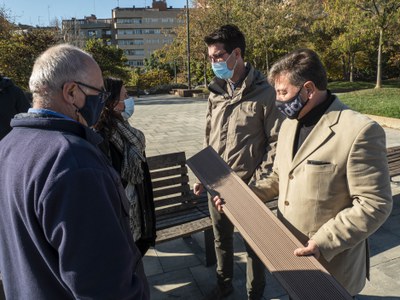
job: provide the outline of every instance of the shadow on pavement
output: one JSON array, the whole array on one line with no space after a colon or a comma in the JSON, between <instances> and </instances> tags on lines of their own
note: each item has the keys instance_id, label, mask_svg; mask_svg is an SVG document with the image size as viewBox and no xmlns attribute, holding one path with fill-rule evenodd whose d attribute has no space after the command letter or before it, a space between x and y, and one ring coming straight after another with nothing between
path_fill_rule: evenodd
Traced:
<instances>
[{"instance_id":1,"label":"shadow on pavement","mask_svg":"<svg viewBox=\"0 0 400 300\"><path fill-rule=\"evenodd\" d=\"M397 195L393 195L393 208L391 214L384 224L369 238L370 246L370 255L373 256L393 248L400 245L400 194L395 194Z\"/></svg>"}]
</instances>

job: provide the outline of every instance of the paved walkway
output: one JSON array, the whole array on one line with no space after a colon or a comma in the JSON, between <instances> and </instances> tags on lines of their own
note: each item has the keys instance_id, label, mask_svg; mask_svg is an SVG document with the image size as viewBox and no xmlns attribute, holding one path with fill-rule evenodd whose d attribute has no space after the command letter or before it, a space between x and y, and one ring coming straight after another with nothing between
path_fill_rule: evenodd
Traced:
<instances>
[{"instance_id":1,"label":"paved walkway","mask_svg":"<svg viewBox=\"0 0 400 300\"><path fill-rule=\"evenodd\" d=\"M207 100L196 98L178 98L169 95L135 98L135 112L130 122L145 133L147 141L147 156L179 151L185 151L188 158L202 149L204 130L204 120ZM192 300L203 299L204 295L210 290L215 282L215 266L205 267L204 260L203 237L201 232L188 238L175 240L158 245L147 253L144 259L145 268L151 288L151 299L188 299ZM397 195L391 216L383 226L370 238L371 250L371 280L357 298L370 300L381 299L400 299L400 185L393 184L393 195ZM235 238L235 262L234 295L227 299L246 299L245 278L246 259L242 239L237 232ZM267 285L264 295L264 299L288 299L284 290L267 270ZM400 145L400 130L386 129L388 146ZM192 175L191 182L195 181Z\"/></svg>"}]
</instances>

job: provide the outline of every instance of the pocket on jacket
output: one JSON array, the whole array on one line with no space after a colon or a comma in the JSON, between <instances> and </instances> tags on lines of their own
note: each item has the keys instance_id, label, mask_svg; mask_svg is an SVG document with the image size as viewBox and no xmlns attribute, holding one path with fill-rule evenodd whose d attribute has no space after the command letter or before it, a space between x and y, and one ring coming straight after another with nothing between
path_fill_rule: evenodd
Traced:
<instances>
[{"instance_id":1,"label":"pocket on jacket","mask_svg":"<svg viewBox=\"0 0 400 300\"><path fill-rule=\"evenodd\" d=\"M333 184L332 175L333 177L336 169L336 164L326 163L319 163L321 164L313 163L307 163L305 166L306 182L304 183L306 188L305 191L305 197L309 199L323 202L325 200L330 198L330 193L332 193L332 189L331 185Z\"/></svg>"}]
</instances>

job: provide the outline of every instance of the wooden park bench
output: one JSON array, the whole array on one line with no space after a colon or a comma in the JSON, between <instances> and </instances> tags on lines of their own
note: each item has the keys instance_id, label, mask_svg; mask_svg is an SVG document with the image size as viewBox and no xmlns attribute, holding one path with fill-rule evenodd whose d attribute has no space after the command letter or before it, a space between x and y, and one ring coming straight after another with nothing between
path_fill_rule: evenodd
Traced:
<instances>
[{"instance_id":1,"label":"wooden park bench","mask_svg":"<svg viewBox=\"0 0 400 300\"><path fill-rule=\"evenodd\" d=\"M400 146L393 146L395 147L391 147L387 148L387 154L389 169L389 173L391 181L393 181L393 177L400 175Z\"/></svg>"},{"instance_id":2,"label":"wooden park bench","mask_svg":"<svg viewBox=\"0 0 400 300\"><path fill-rule=\"evenodd\" d=\"M156 243L160 243L172 240L177 238L186 237L198 232L204 231L205 251L205 262L206 266L212 265L216 262L214 247L214 239L211 220L209 215L207 195L205 191L201 196L194 195L190 187L189 182L188 169L186 165L186 157L184 152L171 153L149 157L147 159L152 180L155 207L156 211L156 224L157 236ZM276 210L277 206L277 200L275 199L265 204L272 210Z\"/></svg>"},{"instance_id":3,"label":"wooden park bench","mask_svg":"<svg viewBox=\"0 0 400 300\"><path fill-rule=\"evenodd\" d=\"M211 221L208 208L208 201L206 193L200 196L194 195L190 187L189 182L188 170L186 164L185 152L177 152L173 153L160 155L149 157L147 159L152 180L155 207L156 211L156 224L157 236L156 243L161 243L177 238L189 236L200 231L204 231L205 251L206 256L205 259L207 267L215 263L214 240Z\"/></svg>"}]
</instances>

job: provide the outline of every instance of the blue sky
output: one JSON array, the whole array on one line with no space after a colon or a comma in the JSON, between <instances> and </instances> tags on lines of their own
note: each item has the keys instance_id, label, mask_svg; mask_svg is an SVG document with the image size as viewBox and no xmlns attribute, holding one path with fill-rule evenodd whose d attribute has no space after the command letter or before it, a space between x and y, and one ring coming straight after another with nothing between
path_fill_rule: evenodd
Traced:
<instances>
[{"instance_id":1,"label":"blue sky","mask_svg":"<svg viewBox=\"0 0 400 300\"><path fill-rule=\"evenodd\" d=\"M134 6L139 7L151 6L153 0L0 0L0 7L3 7L9 11L12 18L15 23L19 23L36 26L46 26L56 18L60 20L74 17L79 19L89 15L94 14L99 18L110 18L112 9L118 6L121 7L130 7ZM172 7L181 8L186 5L186 0L167 0L167 5ZM189 6L191 5L191 0L188 0Z\"/></svg>"}]
</instances>

